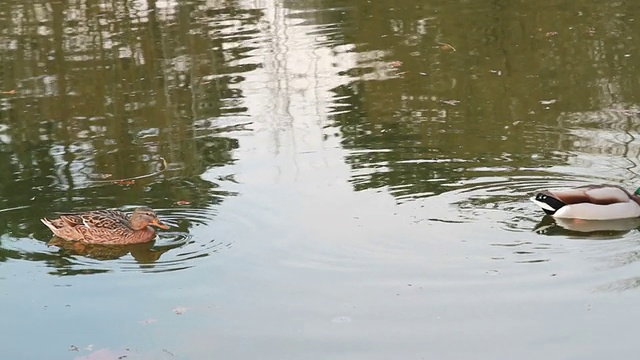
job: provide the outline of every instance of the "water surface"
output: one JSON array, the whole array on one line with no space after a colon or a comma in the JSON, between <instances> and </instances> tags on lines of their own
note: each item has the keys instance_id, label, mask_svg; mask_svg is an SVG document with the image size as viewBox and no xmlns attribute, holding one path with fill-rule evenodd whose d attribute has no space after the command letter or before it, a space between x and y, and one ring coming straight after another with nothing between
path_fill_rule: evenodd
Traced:
<instances>
[{"instance_id":1,"label":"water surface","mask_svg":"<svg viewBox=\"0 0 640 360\"><path fill-rule=\"evenodd\" d=\"M637 7L623 2L493 1L244 1L22 2L8 0L0 10L0 300L5 326L0 334L2 359L208 359L212 357L279 359L573 359L630 358L639 351L634 331L640 318L633 310L638 301L640 225L633 221L587 227L547 219L527 198L538 189L604 182L637 188L640 118ZM152 206L172 228L161 232L153 243L114 249L50 241L51 233L38 219L58 212L110 208L128 211L138 205Z\"/></svg>"}]
</instances>

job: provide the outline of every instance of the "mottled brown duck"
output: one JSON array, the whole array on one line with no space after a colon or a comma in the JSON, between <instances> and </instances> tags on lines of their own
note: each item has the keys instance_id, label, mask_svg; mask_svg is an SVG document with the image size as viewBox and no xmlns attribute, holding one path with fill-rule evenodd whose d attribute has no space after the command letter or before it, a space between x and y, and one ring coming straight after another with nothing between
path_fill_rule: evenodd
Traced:
<instances>
[{"instance_id":1,"label":"mottled brown duck","mask_svg":"<svg viewBox=\"0 0 640 360\"><path fill-rule=\"evenodd\" d=\"M153 210L147 207L139 207L130 215L119 211L111 210L101 210L76 213L61 214L58 218L52 219L44 218L40 220L58 237L71 241L79 241L94 244L111 244L115 245L145 243L155 239L155 230L150 226L155 226L162 229L169 229L167 225L160 221Z\"/></svg>"}]
</instances>

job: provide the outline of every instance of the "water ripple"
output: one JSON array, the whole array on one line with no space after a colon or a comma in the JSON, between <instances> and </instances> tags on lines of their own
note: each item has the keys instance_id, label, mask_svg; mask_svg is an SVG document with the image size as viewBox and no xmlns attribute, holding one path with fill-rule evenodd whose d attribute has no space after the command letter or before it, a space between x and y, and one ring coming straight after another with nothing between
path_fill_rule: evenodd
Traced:
<instances>
[{"instance_id":1,"label":"water ripple","mask_svg":"<svg viewBox=\"0 0 640 360\"><path fill-rule=\"evenodd\" d=\"M216 213L211 209L158 209L157 214L171 227L171 231L160 231L153 242L129 245L101 245L67 241L54 237L47 243L33 239L20 239L4 237L0 241L0 261L15 259L42 262L50 269L51 274L66 275L92 274L106 272L164 272L182 270L196 266L198 260L228 248L232 245L212 238L194 237L194 229L210 226Z\"/></svg>"},{"instance_id":2,"label":"water ripple","mask_svg":"<svg viewBox=\"0 0 640 360\"><path fill-rule=\"evenodd\" d=\"M439 217L430 221L453 222L481 222L489 220L499 224L504 230L518 232L528 232L540 229L542 225L550 225L540 221L544 219L544 213L528 199L537 191L548 188L565 188L586 185L596 183L605 183L609 181L562 176L496 176L492 177L477 178L458 182L450 185L454 189L425 199L426 203L435 203L430 207L449 207L454 204L458 211L444 213L449 216ZM569 230L566 234L578 234L580 230L573 228L571 224L552 222L551 225L563 227ZM620 231L620 224L613 224L612 231ZM558 233L557 229L548 233L544 231L538 233L551 235ZM612 235L605 232L599 235ZM591 229L596 224L589 224ZM598 224L602 227L607 224ZM626 232L630 229L626 226Z\"/></svg>"}]
</instances>

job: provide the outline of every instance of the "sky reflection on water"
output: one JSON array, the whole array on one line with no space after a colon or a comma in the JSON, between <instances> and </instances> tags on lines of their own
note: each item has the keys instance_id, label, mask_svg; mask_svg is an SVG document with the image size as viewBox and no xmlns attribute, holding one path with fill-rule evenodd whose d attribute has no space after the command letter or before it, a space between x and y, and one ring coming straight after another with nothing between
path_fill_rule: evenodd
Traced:
<instances>
[{"instance_id":1,"label":"sky reflection on water","mask_svg":"<svg viewBox=\"0 0 640 360\"><path fill-rule=\"evenodd\" d=\"M637 170L638 93L635 8L628 4L590 1L560 6L554 2L413 2L304 1L286 2L147 1L100 3L38 1L32 4L6 0L0 15L0 163L0 306L5 310L2 359L156 359L261 358L350 359L427 358L548 359L628 357L638 351L632 332L639 317L631 310L637 301L639 235L636 225L584 235L568 224L544 223L543 213L527 200L531 192L546 187L612 182L633 188ZM151 206L173 227L151 244L113 249L49 242L51 235L38 219L56 212L107 208L130 209L137 205Z\"/></svg>"}]
</instances>

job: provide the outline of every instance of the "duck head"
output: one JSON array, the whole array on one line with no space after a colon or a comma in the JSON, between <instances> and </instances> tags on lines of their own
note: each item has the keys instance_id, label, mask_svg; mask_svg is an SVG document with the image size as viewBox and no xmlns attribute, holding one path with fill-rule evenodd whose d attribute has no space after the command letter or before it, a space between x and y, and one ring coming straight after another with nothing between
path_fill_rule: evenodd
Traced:
<instances>
[{"instance_id":1,"label":"duck head","mask_svg":"<svg viewBox=\"0 0 640 360\"><path fill-rule=\"evenodd\" d=\"M141 230L150 225L155 226L162 229L168 229L169 226L160 221L157 216L155 212L151 209L147 207L140 207L135 209L129 220L129 226L132 230L136 231Z\"/></svg>"}]
</instances>

